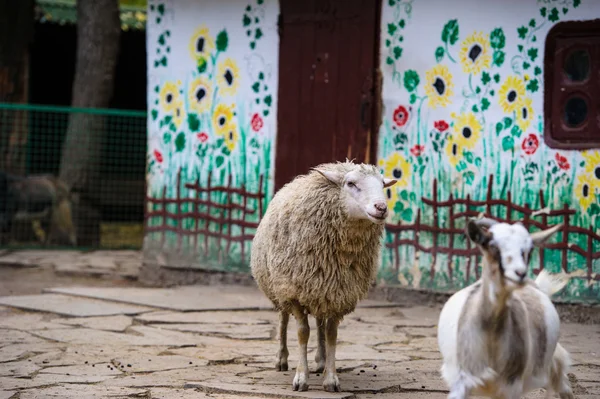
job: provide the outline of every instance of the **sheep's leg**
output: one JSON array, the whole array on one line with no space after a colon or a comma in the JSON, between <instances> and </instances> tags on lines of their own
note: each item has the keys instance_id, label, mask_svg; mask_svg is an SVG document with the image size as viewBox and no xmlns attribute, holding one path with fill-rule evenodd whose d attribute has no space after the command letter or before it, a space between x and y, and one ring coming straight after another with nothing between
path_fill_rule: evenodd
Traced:
<instances>
[{"instance_id":1,"label":"sheep's leg","mask_svg":"<svg viewBox=\"0 0 600 399\"><path fill-rule=\"evenodd\" d=\"M288 371L288 357L289 353L287 345L287 331L289 319L289 313L282 311L279 314L279 339L280 347L277 355L276 370L279 371Z\"/></svg>"},{"instance_id":2,"label":"sheep's leg","mask_svg":"<svg viewBox=\"0 0 600 399\"><path fill-rule=\"evenodd\" d=\"M317 318L316 321L317 326L318 346L317 351L315 356L315 360L317 365L316 373L321 373L325 370L326 352L326 339L325 332L326 324L327 320L323 318Z\"/></svg>"},{"instance_id":3,"label":"sheep's leg","mask_svg":"<svg viewBox=\"0 0 600 399\"><path fill-rule=\"evenodd\" d=\"M449 391L448 399L465 399L469 398L469 390L467 386L462 378L459 378L450 388L450 393Z\"/></svg>"},{"instance_id":4,"label":"sheep's leg","mask_svg":"<svg viewBox=\"0 0 600 399\"><path fill-rule=\"evenodd\" d=\"M336 366L335 361L336 353L337 333L340 320L341 319L334 317L327 319L326 332L326 353L325 378L323 384L324 390L331 392L340 392L340 387L339 380L336 371Z\"/></svg>"},{"instance_id":5,"label":"sheep's leg","mask_svg":"<svg viewBox=\"0 0 600 399\"><path fill-rule=\"evenodd\" d=\"M297 322L297 328L299 348L299 360L295 376L293 382L293 387L294 391L308 391L308 373L309 375L307 356L307 346L310 334L310 329L308 321L308 315L298 306L294 306L293 313Z\"/></svg>"}]
</instances>

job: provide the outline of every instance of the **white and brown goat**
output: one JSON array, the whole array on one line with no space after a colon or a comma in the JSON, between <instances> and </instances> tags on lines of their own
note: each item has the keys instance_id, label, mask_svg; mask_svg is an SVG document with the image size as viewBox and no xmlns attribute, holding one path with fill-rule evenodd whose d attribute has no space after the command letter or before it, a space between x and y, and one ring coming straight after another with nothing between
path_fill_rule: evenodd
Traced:
<instances>
[{"instance_id":1,"label":"white and brown goat","mask_svg":"<svg viewBox=\"0 0 600 399\"><path fill-rule=\"evenodd\" d=\"M570 360L568 352L558 343L560 326L559 316L550 298L567 284L542 270L534 282L527 278L527 267L529 255L534 246L540 245L560 229L560 225L530 235L523 225L500 223L484 218L468 221L467 232L469 239L477 245L483 256L482 278L472 285L457 292L447 301L440 315L438 326L438 344L443 358L442 375L450 390L449 399L464 399L474 394L493 398L516 399L533 389L545 388L549 398L554 390L562 399L572 399L573 395L567 375Z\"/></svg>"}]
</instances>

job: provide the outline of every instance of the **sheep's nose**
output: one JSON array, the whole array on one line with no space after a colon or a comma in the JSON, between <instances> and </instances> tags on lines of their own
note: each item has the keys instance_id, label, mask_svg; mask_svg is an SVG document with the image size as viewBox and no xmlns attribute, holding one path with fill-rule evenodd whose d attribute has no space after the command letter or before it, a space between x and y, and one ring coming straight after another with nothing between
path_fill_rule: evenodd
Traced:
<instances>
[{"instance_id":1,"label":"sheep's nose","mask_svg":"<svg viewBox=\"0 0 600 399\"><path fill-rule=\"evenodd\" d=\"M515 271L515 273L520 280L523 281L526 276L526 271Z\"/></svg>"},{"instance_id":2,"label":"sheep's nose","mask_svg":"<svg viewBox=\"0 0 600 399\"><path fill-rule=\"evenodd\" d=\"M378 202L374 204L374 206L378 211L382 212L386 212L387 210L387 204L384 202Z\"/></svg>"}]
</instances>

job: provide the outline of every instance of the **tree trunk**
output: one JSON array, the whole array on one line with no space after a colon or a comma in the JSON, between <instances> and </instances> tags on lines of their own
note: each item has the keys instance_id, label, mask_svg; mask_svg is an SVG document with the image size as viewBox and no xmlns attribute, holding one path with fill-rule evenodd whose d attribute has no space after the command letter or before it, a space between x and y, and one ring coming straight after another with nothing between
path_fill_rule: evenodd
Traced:
<instances>
[{"instance_id":1,"label":"tree trunk","mask_svg":"<svg viewBox=\"0 0 600 399\"><path fill-rule=\"evenodd\" d=\"M112 95L121 32L118 0L77 0L77 44L76 67L71 106L79 108L108 108ZM78 245L95 246L99 244L99 232L100 212L97 203L100 173L102 145L104 136L105 121L103 116L77 112L71 114L62 151L60 170L60 177L79 199L75 212Z\"/></svg>"},{"instance_id":2,"label":"tree trunk","mask_svg":"<svg viewBox=\"0 0 600 399\"><path fill-rule=\"evenodd\" d=\"M29 45L33 37L34 21L34 0L0 0L0 102L15 103L26 103L28 99L28 77ZM24 174L27 146L27 114L22 111L4 111L8 114L0 120L0 170L8 171L17 174Z\"/></svg>"}]
</instances>

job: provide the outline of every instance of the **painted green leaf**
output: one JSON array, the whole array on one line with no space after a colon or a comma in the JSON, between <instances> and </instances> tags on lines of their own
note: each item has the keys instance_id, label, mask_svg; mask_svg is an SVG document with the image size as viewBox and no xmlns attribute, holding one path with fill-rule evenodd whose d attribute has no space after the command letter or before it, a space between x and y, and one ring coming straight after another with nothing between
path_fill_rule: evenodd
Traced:
<instances>
[{"instance_id":1,"label":"painted green leaf","mask_svg":"<svg viewBox=\"0 0 600 399\"><path fill-rule=\"evenodd\" d=\"M489 90L491 91L489 92L491 96L494 96L495 94L495 90L491 89L493 90Z\"/></svg>"},{"instance_id":2,"label":"painted green leaf","mask_svg":"<svg viewBox=\"0 0 600 399\"><path fill-rule=\"evenodd\" d=\"M259 18L257 17L255 17L254 20L255 23L259 23Z\"/></svg>"},{"instance_id":3,"label":"painted green leaf","mask_svg":"<svg viewBox=\"0 0 600 399\"><path fill-rule=\"evenodd\" d=\"M165 8L164 4L160 4L157 6L157 10L160 15L164 15L165 9Z\"/></svg>"},{"instance_id":4,"label":"painted green leaf","mask_svg":"<svg viewBox=\"0 0 600 399\"><path fill-rule=\"evenodd\" d=\"M257 4L260 5L262 5L264 2L264 0L257 0Z\"/></svg>"},{"instance_id":5,"label":"painted green leaf","mask_svg":"<svg viewBox=\"0 0 600 399\"><path fill-rule=\"evenodd\" d=\"M252 86L252 90L256 93L258 93L258 92L260 88L260 84L259 82L255 82Z\"/></svg>"},{"instance_id":6,"label":"painted green leaf","mask_svg":"<svg viewBox=\"0 0 600 399\"><path fill-rule=\"evenodd\" d=\"M177 128L174 123L171 122L169 125L169 129L173 132L176 132Z\"/></svg>"},{"instance_id":7,"label":"painted green leaf","mask_svg":"<svg viewBox=\"0 0 600 399\"><path fill-rule=\"evenodd\" d=\"M154 108L151 112L152 120L155 121L157 119L158 115L158 111L155 109Z\"/></svg>"},{"instance_id":8,"label":"painted green leaf","mask_svg":"<svg viewBox=\"0 0 600 399\"><path fill-rule=\"evenodd\" d=\"M573 0L573 7L576 8L581 4L581 0Z\"/></svg>"},{"instance_id":9,"label":"painted green leaf","mask_svg":"<svg viewBox=\"0 0 600 399\"><path fill-rule=\"evenodd\" d=\"M530 48L527 52L528 55L532 62L533 62L537 59L538 55L538 49L536 48Z\"/></svg>"},{"instance_id":10,"label":"painted green leaf","mask_svg":"<svg viewBox=\"0 0 600 399\"><path fill-rule=\"evenodd\" d=\"M228 46L228 35L226 31L227 30L223 30L218 33L216 40L216 47L218 51L222 52L226 51L226 50Z\"/></svg>"},{"instance_id":11,"label":"painted green leaf","mask_svg":"<svg viewBox=\"0 0 600 399\"><path fill-rule=\"evenodd\" d=\"M537 79L533 79L529 81L526 87L527 89L528 90L533 93L537 92L539 88L539 84Z\"/></svg>"},{"instance_id":12,"label":"painted green leaf","mask_svg":"<svg viewBox=\"0 0 600 399\"><path fill-rule=\"evenodd\" d=\"M500 75L499 74L495 74L493 77L494 81L497 83L499 83L500 79Z\"/></svg>"},{"instance_id":13,"label":"painted green leaf","mask_svg":"<svg viewBox=\"0 0 600 399\"><path fill-rule=\"evenodd\" d=\"M389 47L391 45L391 41L388 39L386 39L385 43L386 47Z\"/></svg>"},{"instance_id":14,"label":"painted green leaf","mask_svg":"<svg viewBox=\"0 0 600 399\"><path fill-rule=\"evenodd\" d=\"M397 60L401 57L402 53L402 48L398 47L400 46L395 46L393 49L394 58Z\"/></svg>"},{"instance_id":15,"label":"painted green leaf","mask_svg":"<svg viewBox=\"0 0 600 399\"><path fill-rule=\"evenodd\" d=\"M156 24L160 24L161 20L160 16L159 18L158 16L156 19Z\"/></svg>"},{"instance_id":16,"label":"painted green leaf","mask_svg":"<svg viewBox=\"0 0 600 399\"><path fill-rule=\"evenodd\" d=\"M512 124L512 119L508 117L505 117L503 120L504 129L505 129L509 128Z\"/></svg>"},{"instance_id":17,"label":"painted green leaf","mask_svg":"<svg viewBox=\"0 0 600 399\"><path fill-rule=\"evenodd\" d=\"M417 98L416 94L414 93L413 92L410 96L409 100L410 104L414 104L416 102Z\"/></svg>"},{"instance_id":18,"label":"painted green leaf","mask_svg":"<svg viewBox=\"0 0 600 399\"><path fill-rule=\"evenodd\" d=\"M250 25L251 23L251 18L246 14L244 14L243 17L243 26L246 27Z\"/></svg>"},{"instance_id":19,"label":"painted green leaf","mask_svg":"<svg viewBox=\"0 0 600 399\"><path fill-rule=\"evenodd\" d=\"M522 52L524 47L522 46L524 45L519 44L517 47L519 52Z\"/></svg>"},{"instance_id":20,"label":"painted green leaf","mask_svg":"<svg viewBox=\"0 0 600 399\"><path fill-rule=\"evenodd\" d=\"M387 27L388 29L388 34L392 37L397 30L398 29L396 25L392 23L388 23Z\"/></svg>"},{"instance_id":21,"label":"painted green leaf","mask_svg":"<svg viewBox=\"0 0 600 399\"><path fill-rule=\"evenodd\" d=\"M407 201L408 199L408 192L407 190L403 190L400 192L400 196L402 200Z\"/></svg>"},{"instance_id":22,"label":"painted green leaf","mask_svg":"<svg viewBox=\"0 0 600 399\"><path fill-rule=\"evenodd\" d=\"M464 175L465 183L468 185L472 185L475 179L475 175L473 171L466 171Z\"/></svg>"},{"instance_id":23,"label":"painted green leaf","mask_svg":"<svg viewBox=\"0 0 600 399\"><path fill-rule=\"evenodd\" d=\"M397 214L401 213L404 209L404 203L398 200L394 206L394 213L398 213Z\"/></svg>"},{"instance_id":24,"label":"painted green leaf","mask_svg":"<svg viewBox=\"0 0 600 399\"><path fill-rule=\"evenodd\" d=\"M254 50L256 46L256 44L253 40L249 45L252 50Z\"/></svg>"},{"instance_id":25,"label":"painted green leaf","mask_svg":"<svg viewBox=\"0 0 600 399\"><path fill-rule=\"evenodd\" d=\"M600 214L600 207L598 204L594 203L590 205L589 211L588 211L590 215L596 215Z\"/></svg>"},{"instance_id":26,"label":"painted green leaf","mask_svg":"<svg viewBox=\"0 0 600 399\"><path fill-rule=\"evenodd\" d=\"M492 48L496 50L500 50L504 48L505 46L506 38L502 28L496 28L491 32L490 37L490 44Z\"/></svg>"},{"instance_id":27,"label":"painted green leaf","mask_svg":"<svg viewBox=\"0 0 600 399\"><path fill-rule=\"evenodd\" d=\"M457 164L456 169L459 172L461 172L467 169L467 165L464 160L462 160Z\"/></svg>"},{"instance_id":28,"label":"painted green leaf","mask_svg":"<svg viewBox=\"0 0 600 399\"><path fill-rule=\"evenodd\" d=\"M264 110L263 111L263 116L267 117L269 115L269 111L270 110L266 109Z\"/></svg>"},{"instance_id":29,"label":"painted green leaf","mask_svg":"<svg viewBox=\"0 0 600 399\"><path fill-rule=\"evenodd\" d=\"M171 141L172 137L171 133L167 132L163 134L163 141L165 144L169 144Z\"/></svg>"},{"instance_id":30,"label":"painted green leaf","mask_svg":"<svg viewBox=\"0 0 600 399\"><path fill-rule=\"evenodd\" d=\"M557 8L553 7L548 16L548 20L552 22L557 22L559 19L559 13L557 9Z\"/></svg>"},{"instance_id":31,"label":"painted green leaf","mask_svg":"<svg viewBox=\"0 0 600 399\"><path fill-rule=\"evenodd\" d=\"M161 34L158 39L159 46L160 44L161 46L165 44L166 42L164 35L165 34Z\"/></svg>"},{"instance_id":32,"label":"painted green leaf","mask_svg":"<svg viewBox=\"0 0 600 399\"><path fill-rule=\"evenodd\" d=\"M263 35L263 33L261 29L259 28L258 27L255 31L255 40L256 40L260 39Z\"/></svg>"},{"instance_id":33,"label":"painted green leaf","mask_svg":"<svg viewBox=\"0 0 600 399\"><path fill-rule=\"evenodd\" d=\"M166 48L166 52L169 53L170 53L170 48L168 45Z\"/></svg>"},{"instance_id":34,"label":"painted green leaf","mask_svg":"<svg viewBox=\"0 0 600 399\"><path fill-rule=\"evenodd\" d=\"M490 105L490 101L486 98L482 98L481 103L481 109L482 111L486 111L489 107Z\"/></svg>"},{"instance_id":35,"label":"painted green leaf","mask_svg":"<svg viewBox=\"0 0 600 399\"><path fill-rule=\"evenodd\" d=\"M435 57L437 63L441 62L444 56L445 52L444 48L441 46L440 46L436 48L435 53Z\"/></svg>"},{"instance_id":36,"label":"painted green leaf","mask_svg":"<svg viewBox=\"0 0 600 399\"><path fill-rule=\"evenodd\" d=\"M439 147L437 142L435 141L433 141L432 144L433 148L436 153L439 152Z\"/></svg>"},{"instance_id":37,"label":"painted green leaf","mask_svg":"<svg viewBox=\"0 0 600 399\"><path fill-rule=\"evenodd\" d=\"M410 192L409 197L410 201L415 202L416 202L417 197L415 193L414 192Z\"/></svg>"},{"instance_id":38,"label":"painted green leaf","mask_svg":"<svg viewBox=\"0 0 600 399\"><path fill-rule=\"evenodd\" d=\"M403 42L403 36L399 36L398 39L399 42Z\"/></svg>"},{"instance_id":39,"label":"painted green leaf","mask_svg":"<svg viewBox=\"0 0 600 399\"><path fill-rule=\"evenodd\" d=\"M484 71L482 74L481 80L483 85L487 85L491 80L490 74L488 72Z\"/></svg>"},{"instance_id":40,"label":"painted green leaf","mask_svg":"<svg viewBox=\"0 0 600 399\"><path fill-rule=\"evenodd\" d=\"M562 11L565 16L568 12L568 8L563 7L562 10Z\"/></svg>"},{"instance_id":41,"label":"painted green leaf","mask_svg":"<svg viewBox=\"0 0 600 399\"><path fill-rule=\"evenodd\" d=\"M452 45L456 43L459 37L459 27L457 19L453 19L448 21L443 28L441 36L441 40L445 43Z\"/></svg>"},{"instance_id":42,"label":"painted green leaf","mask_svg":"<svg viewBox=\"0 0 600 399\"><path fill-rule=\"evenodd\" d=\"M519 38L524 39L525 39L528 32L528 28L524 26L522 26L517 29L517 30Z\"/></svg>"},{"instance_id":43,"label":"painted green leaf","mask_svg":"<svg viewBox=\"0 0 600 399\"><path fill-rule=\"evenodd\" d=\"M414 91L418 86L420 82L419 76L417 72L414 70L407 70L404 75L403 81L404 85L405 88L410 92Z\"/></svg>"},{"instance_id":44,"label":"painted green leaf","mask_svg":"<svg viewBox=\"0 0 600 399\"><path fill-rule=\"evenodd\" d=\"M246 31L246 34L249 38L251 36L252 32L250 29Z\"/></svg>"},{"instance_id":45,"label":"painted green leaf","mask_svg":"<svg viewBox=\"0 0 600 399\"><path fill-rule=\"evenodd\" d=\"M499 67L501 67L504 62L505 58L505 53L502 51L495 51L493 54L493 64Z\"/></svg>"},{"instance_id":46,"label":"painted green leaf","mask_svg":"<svg viewBox=\"0 0 600 399\"><path fill-rule=\"evenodd\" d=\"M262 72L260 72L258 76L259 79L262 80L264 79L264 73Z\"/></svg>"},{"instance_id":47,"label":"painted green leaf","mask_svg":"<svg viewBox=\"0 0 600 399\"><path fill-rule=\"evenodd\" d=\"M531 28L535 28L536 26L536 22L534 18L533 18L529 21L529 25Z\"/></svg>"},{"instance_id":48,"label":"painted green leaf","mask_svg":"<svg viewBox=\"0 0 600 399\"><path fill-rule=\"evenodd\" d=\"M532 65L527 62L523 62L522 66L523 66L524 69L527 69Z\"/></svg>"},{"instance_id":49,"label":"painted green leaf","mask_svg":"<svg viewBox=\"0 0 600 399\"><path fill-rule=\"evenodd\" d=\"M167 59L164 55L159 61L159 64L162 64L163 66L167 66Z\"/></svg>"},{"instance_id":50,"label":"painted green leaf","mask_svg":"<svg viewBox=\"0 0 600 399\"><path fill-rule=\"evenodd\" d=\"M508 151L514 148L514 140L512 136L504 136L502 140L502 148L504 151Z\"/></svg>"},{"instance_id":51,"label":"painted green leaf","mask_svg":"<svg viewBox=\"0 0 600 399\"><path fill-rule=\"evenodd\" d=\"M388 65L392 65L394 62L394 60L390 57L389 56L386 58L386 62Z\"/></svg>"},{"instance_id":52,"label":"painted green leaf","mask_svg":"<svg viewBox=\"0 0 600 399\"><path fill-rule=\"evenodd\" d=\"M547 12L547 11L546 7L542 7L540 10L540 13L542 17L545 17Z\"/></svg>"},{"instance_id":53,"label":"painted green leaf","mask_svg":"<svg viewBox=\"0 0 600 399\"><path fill-rule=\"evenodd\" d=\"M476 94L480 94L481 92L481 88L478 86L477 85L475 92Z\"/></svg>"},{"instance_id":54,"label":"painted green leaf","mask_svg":"<svg viewBox=\"0 0 600 399\"><path fill-rule=\"evenodd\" d=\"M400 28L404 29L403 28L405 27L405 20L403 19L401 19L398 24Z\"/></svg>"},{"instance_id":55,"label":"painted green leaf","mask_svg":"<svg viewBox=\"0 0 600 399\"><path fill-rule=\"evenodd\" d=\"M226 156L229 156L231 153L230 149L226 146L224 146L221 148L221 152Z\"/></svg>"},{"instance_id":56,"label":"painted green leaf","mask_svg":"<svg viewBox=\"0 0 600 399\"><path fill-rule=\"evenodd\" d=\"M406 221L412 221L413 216L413 212L412 208L405 208L401 213L401 218Z\"/></svg>"},{"instance_id":57,"label":"painted green leaf","mask_svg":"<svg viewBox=\"0 0 600 399\"><path fill-rule=\"evenodd\" d=\"M167 37L170 37L170 30L166 30L165 33Z\"/></svg>"},{"instance_id":58,"label":"painted green leaf","mask_svg":"<svg viewBox=\"0 0 600 399\"><path fill-rule=\"evenodd\" d=\"M396 4L396 0L389 0L388 3L390 7L394 6Z\"/></svg>"},{"instance_id":59,"label":"painted green leaf","mask_svg":"<svg viewBox=\"0 0 600 399\"><path fill-rule=\"evenodd\" d=\"M472 152L470 151L464 151L464 155L467 162L469 163L473 163L474 159L474 156Z\"/></svg>"},{"instance_id":60,"label":"painted green leaf","mask_svg":"<svg viewBox=\"0 0 600 399\"><path fill-rule=\"evenodd\" d=\"M479 168L480 166L481 168L482 163L482 159L480 157L476 157L474 161L475 166Z\"/></svg>"},{"instance_id":61,"label":"painted green leaf","mask_svg":"<svg viewBox=\"0 0 600 399\"><path fill-rule=\"evenodd\" d=\"M535 35L533 35L531 39L532 42L536 42L537 40L537 36Z\"/></svg>"},{"instance_id":62,"label":"painted green leaf","mask_svg":"<svg viewBox=\"0 0 600 399\"><path fill-rule=\"evenodd\" d=\"M478 108L477 104L474 104L472 107L472 111L475 113L479 112L479 108Z\"/></svg>"},{"instance_id":63,"label":"painted green leaf","mask_svg":"<svg viewBox=\"0 0 600 399\"><path fill-rule=\"evenodd\" d=\"M196 114L188 114L188 118L187 119L189 128L191 132L196 132L200 130L200 127L201 123L199 119Z\"/></svg>"},{"instance_id":64,"label":"painted green leaf","mask_svg":"<svg viewBox=\"0 0 600 399\"><path fill-rule=\"evenodd\" d=\"M511 130L511 135L517 138L521 138L520 137L522 133L522 130L516 125L514 125Z\"/></svg>"},{"instance_id":65,"label":"painted green leaf","mask_svg":"<svg viewBox=\"0 0 600 399\"><path fill-rule=\"evenodd\" d=\"M169 124L172 120L172 116L168 115L164 118L164 123L165 125Z\"/></svg>"},{"instance_id":66,"label":"painted green leaf","mask_svg":"<svg viewBox=\"0 0 600 399\"><path fill-rule=\"evenodd\" d=\"M197 67L198 73L202 74L203 73L206 71L207 67L207 60L203 57L199 57L197 61Z\"/></svg>"},{"instance_id":67,"label":"painted green leaf","mask_svg":"<svg viewBox=\"0 0 600 399\"><path fill-rule=\"evenodd\" d=\"M537 65L534 69L534 73L536 76L541 74L542 72L541 68L538 66Z\"/></svg>"},{"instance_id":68,"label":"painted green leaf","mask_svg":"<svg viewBox=\"0 0 600 399\"><path fill-rule=\"evenodd\" d=\"M221 155L217 155L215 158L215 166L218 168L222 166L225 160L225 158Z\"/></svg>"},{"instance_id":69,"label":"painted green leaf","mask_svg":"<svg viewBox=\"0 0 600 399\"><path fill-rule=\"evenodd\" d=\"M267 95L263 100L266 105L270 107L272 103L272 97L271 95Z\"/></svg>"}]
</instances>

